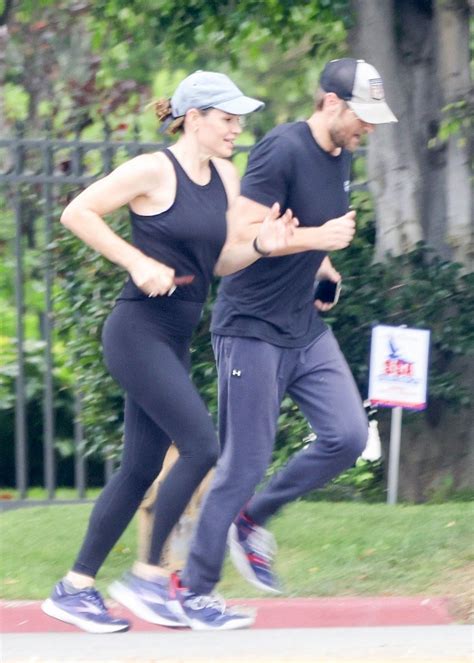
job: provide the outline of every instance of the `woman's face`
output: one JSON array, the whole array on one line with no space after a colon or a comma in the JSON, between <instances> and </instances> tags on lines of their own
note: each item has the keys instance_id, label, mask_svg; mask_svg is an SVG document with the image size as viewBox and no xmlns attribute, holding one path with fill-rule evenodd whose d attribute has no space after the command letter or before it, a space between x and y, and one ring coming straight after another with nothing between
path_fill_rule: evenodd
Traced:
<instances>
[{"instance_id":1,"label":"woman's face","mask_svg":"<svg viewBox=\"0 0 474 663\"><path fill-rule=\"evenodd\" d=\"M227 158L233 154L235 140L242 131L241 121L241 117L237 115L233 115L217 109L211 109L204 113L201 113L197 125L197 137L204 151L209 152L211 156Z\"/></svg>"}]
</instances>

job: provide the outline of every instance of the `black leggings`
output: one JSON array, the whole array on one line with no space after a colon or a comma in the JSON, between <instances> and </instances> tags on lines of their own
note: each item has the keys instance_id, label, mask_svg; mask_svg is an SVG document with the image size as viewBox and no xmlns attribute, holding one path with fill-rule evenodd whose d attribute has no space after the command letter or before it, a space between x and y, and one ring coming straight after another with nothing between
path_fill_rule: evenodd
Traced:
<instances>
[{"instance_id":1,"label":"black leggings","mask_svg":"<svg viewBox=\"0 0 474 663\"><path fill-rule=\"evenodd\" d=\"M218 441L212 420L189 375L189 350L190 336L199 319L200 305L189 302L163 301L158 300L119 302L107 320L103 332L104 355L109 371L126 392L124 449L120 468L103 490L92 511L85 540L73 567L74 571L94 577L110 551L124 531L137 510L147 490L160 472L167 449L173 439L180 456L161 485L155 507L155 516L148 562L152 564L160 563L162 550L167 538L183 512L193 493L218 458Z\"/></svg>"}]
</instances>

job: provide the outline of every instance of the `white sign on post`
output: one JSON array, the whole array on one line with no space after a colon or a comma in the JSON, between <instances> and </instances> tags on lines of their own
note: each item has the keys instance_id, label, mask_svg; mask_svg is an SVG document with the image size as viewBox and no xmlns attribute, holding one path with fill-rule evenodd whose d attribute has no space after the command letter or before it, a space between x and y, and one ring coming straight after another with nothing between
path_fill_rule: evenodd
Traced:
<instances>
[{"instance_id":1,"label":"white sign on post","mask_svg":"<svg viewBox=\"0 0 474 663\"><path fill-rule=\"evenodd\" d=\"M398 476L401 430L402 408L420 410L426 407L430 331L426 330L382 325L378 325L373 328L372 333L368 398L373 405L392 408L388 481L388 504L396 504L398 485Z\"/></svg>"},{"instance_id":2,"label":"white sign on post","mask_svg":"<svg viewBox=\"0 0 474 663\"><path fill-rule=\"evenodd\" d=\"M408 409L421 410L426 407L427 381L430 331L426 330L382 325L376 325L372 331L372 338L370 364L369 393L368 397L372 404L379 406L392 407L400 407Z\"/></svg>"}]
</instances>

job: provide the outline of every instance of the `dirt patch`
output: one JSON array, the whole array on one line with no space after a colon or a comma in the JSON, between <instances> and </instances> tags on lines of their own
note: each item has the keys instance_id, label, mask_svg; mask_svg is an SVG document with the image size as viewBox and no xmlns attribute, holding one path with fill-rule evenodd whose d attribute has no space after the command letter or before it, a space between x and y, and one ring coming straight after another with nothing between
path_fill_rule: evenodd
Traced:
<instances>
[{"instance_id":1,"label":"dirt patch","mask_svg":"<svg viewBox=\"0 0 474 663\"><path fill-rule=\"evenodd\" d=\"M449 598L449 609L450 613L458 622L466 624L474 624L474 562L457 569L448 570L440 581L431 587L429 591Z\"/></svg>"}]
</instances>

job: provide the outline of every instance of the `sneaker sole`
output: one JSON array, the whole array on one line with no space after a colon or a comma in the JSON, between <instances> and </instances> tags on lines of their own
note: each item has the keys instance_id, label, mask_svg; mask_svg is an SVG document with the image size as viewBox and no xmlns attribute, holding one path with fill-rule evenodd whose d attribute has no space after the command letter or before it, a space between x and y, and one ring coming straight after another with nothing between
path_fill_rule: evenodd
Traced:
<instances>
[{"instance_id":1,"label":"sneaker sole","mask_svg":"<svg viewBox=\"0 0 474 663\"><path fill-rule=\"evenodd\" d=\"M202 631L231 630L243 629L251 627L255 621L255 617L248 617L237 620L228 621L218 625L212 625L191 617L186 616L191 630Z\"/></svg>"},{"instance_id":2,"label":"sneaker sole","mask_svg":"<svg viewBox=\"0 0 474 663\"><path fill-rule=\"evenodd\" d=\"M101 624L77 617L58 607L51 599L47 599L42 603L41 608L45 614L51 617L78 627L83 630L90 633L110 633L127 631L130 627L130 625L126 625L122 626L106 624Z\"/></svg>"},{"instance_id":3,"label":"sneaker sole","mask_svg":"<svg viewBox=\"0 0 474 663\"><path fill-rule=\"evenodd\" d=\"M144 603L137 598L136 594L129 589L122 583L116 581L109 586L108 591L109 595L115 600L124 606L141 619L153 624L177 628L184 627L188 625L186 621L180 621L177 614L175 620L158 615Z\"/></svg>"},{"instance_id":4,"label":"sneaker sole","mask_svg":"<svg viewBox=\"0 0 474 663\"><path fill-rule=\"evenodd\" d=\"M227 542L228 542L230 556L232 563L245 580L257 588L266 592L277 594L282 594L281 590L265 584L258 579L248 561L247 557L238 540L237 528L235 524L232 524L229 530Z\"/></svg>"}]
</instances>

